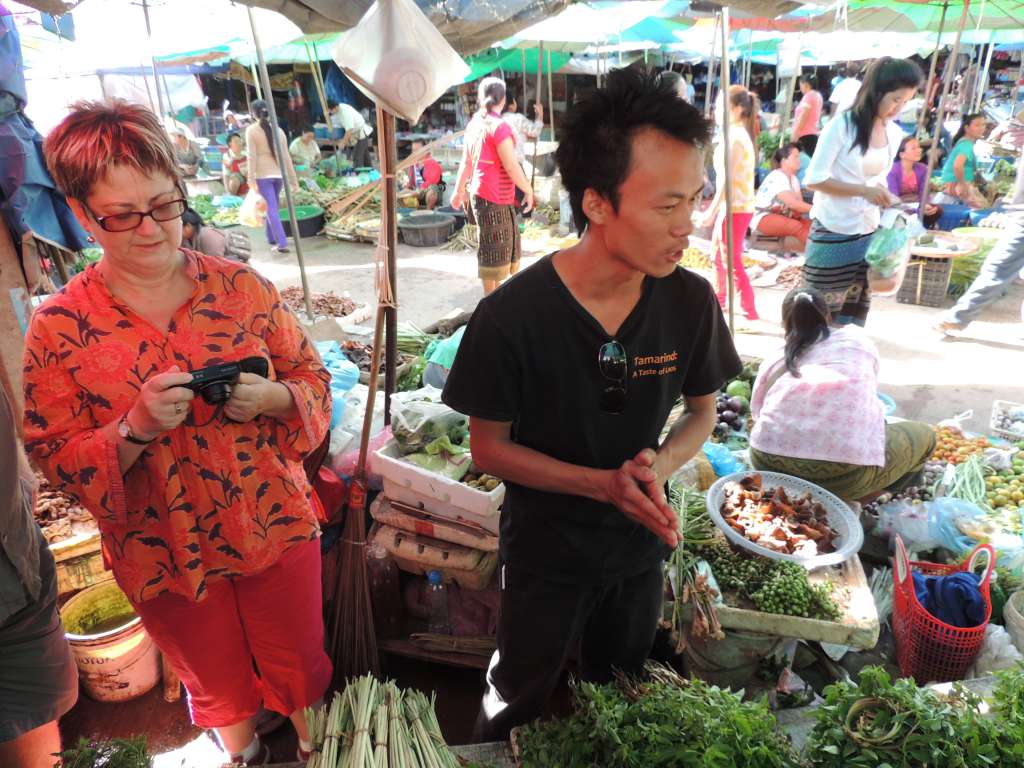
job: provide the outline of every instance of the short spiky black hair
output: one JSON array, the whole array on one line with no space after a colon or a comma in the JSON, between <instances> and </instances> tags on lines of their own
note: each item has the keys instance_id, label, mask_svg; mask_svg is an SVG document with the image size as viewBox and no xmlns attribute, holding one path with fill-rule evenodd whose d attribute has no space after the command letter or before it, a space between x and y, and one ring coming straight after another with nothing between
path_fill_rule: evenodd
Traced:
<instances>
[{"instance_id":1,"label":"short spiky black hair","mask_svg":"<svg viewBox=\"0 0 1024 768\"><path fill-rule=\"evenodd\" d=\"M571 108L561 126L556 158L563 185L568 192L577 228L581 235L588 221L582 207L584 191L590 188L608 199L617 212L619 201L619 189L630 170L632 137L645 127L659 130L677 140L702 148L710 139L710 124L695 107L678 97L675 85L651 70L626 68L610 72L604 88L594 90Z\"/></svg>"}]
</instances>

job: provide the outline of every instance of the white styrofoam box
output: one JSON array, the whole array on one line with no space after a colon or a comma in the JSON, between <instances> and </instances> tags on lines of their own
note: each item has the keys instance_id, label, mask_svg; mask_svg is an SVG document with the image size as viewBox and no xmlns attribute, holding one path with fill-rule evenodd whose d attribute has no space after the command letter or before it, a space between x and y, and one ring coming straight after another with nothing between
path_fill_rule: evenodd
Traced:
<instances>
[{"instance_id":1,"label":"white styrofoam box","mask_svg":"<svg viewBox=\"0 0 1024 768\"><path fill-rule=\"evenodd\" d=\"M437 516L478 525L491 533L497 534L499 529L499 513L506 489L503 483L490 492L479 491L462 483L423 469L409 462L403 460L396 441L392 439L371 456L372 471L383 478L384 493L389 498L412 507L423 509Z\"/></svg>"}]
</instances>

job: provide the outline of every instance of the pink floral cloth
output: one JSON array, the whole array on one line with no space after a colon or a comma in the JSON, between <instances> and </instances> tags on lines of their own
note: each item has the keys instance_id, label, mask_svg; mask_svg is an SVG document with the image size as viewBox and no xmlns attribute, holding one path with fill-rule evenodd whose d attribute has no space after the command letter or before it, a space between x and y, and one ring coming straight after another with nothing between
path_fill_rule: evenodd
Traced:
<instances>
[{"instance_id":1,"label":"pink floral cloth","mask_svg":"<svg viewBox=\"0 0 1024 768\"><path fill-rule=\"evenodd\" d=\"M813 345L799 360L799 378L785 370L784 351L780 351L763 362L754 386L751 407L755 423L749 441L755 450L785 457L837 462L862 466L885 466L885 424L882 404L877 396L878 352L873 343L860 328L845 327L833 330L828 338Z\"/></svg>"}]
</instances>

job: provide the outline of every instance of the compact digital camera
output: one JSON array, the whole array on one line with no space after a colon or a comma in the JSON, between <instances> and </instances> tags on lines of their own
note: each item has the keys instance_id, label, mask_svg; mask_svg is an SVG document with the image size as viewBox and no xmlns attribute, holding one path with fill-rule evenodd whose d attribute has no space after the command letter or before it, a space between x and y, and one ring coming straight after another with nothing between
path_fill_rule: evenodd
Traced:
<instances>
[{"instance_id":1,"label":"compact digital camera","mask_svg":"<svg viewBox=\"0 0 1024 768\"><path fill-rule=\"evenodd\" d=\"M211 405L219 405L230 399L232 387L238 382L240 373L245 372L267 377L269 372L268 362L265 357L253 356L239 361L208 366L191 372L193 380L183 386L201 396L205 402Z\"/></svg>"}]
</instances>

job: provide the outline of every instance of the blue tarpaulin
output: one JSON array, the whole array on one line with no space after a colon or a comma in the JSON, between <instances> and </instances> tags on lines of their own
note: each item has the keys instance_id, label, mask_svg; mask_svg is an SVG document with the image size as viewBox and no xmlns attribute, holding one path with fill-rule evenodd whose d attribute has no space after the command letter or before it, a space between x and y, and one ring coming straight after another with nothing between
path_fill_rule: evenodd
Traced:
<instances>
[{"instance_id":1,"label":"blue tarpaulin","mask_svg":"<svg viewBox=\"0 0 1024 768\"><path fill-rule=\"evenodd\" d=\"M42 149L42 137L22 111L27 101L20 42L13 17L0 5L0 90L0 210L7 225L18 239L29 230L75 251L86 247L86 233L74 218L63 195L56 187L45 165Z\"/></svg>"}]
</instances>

